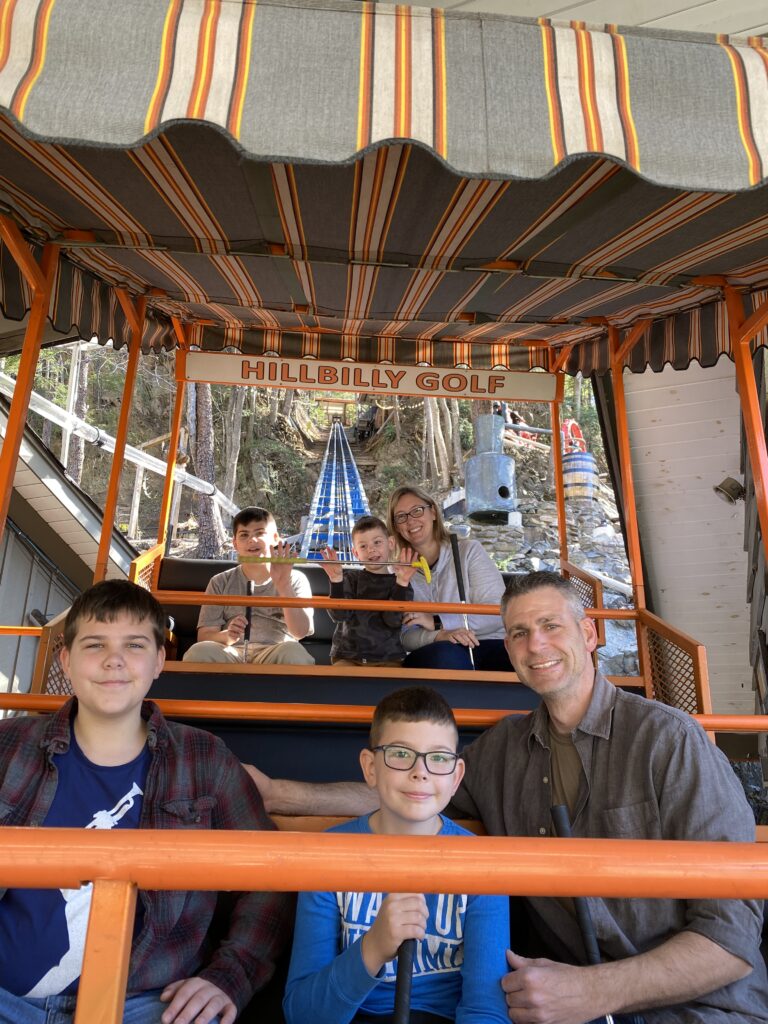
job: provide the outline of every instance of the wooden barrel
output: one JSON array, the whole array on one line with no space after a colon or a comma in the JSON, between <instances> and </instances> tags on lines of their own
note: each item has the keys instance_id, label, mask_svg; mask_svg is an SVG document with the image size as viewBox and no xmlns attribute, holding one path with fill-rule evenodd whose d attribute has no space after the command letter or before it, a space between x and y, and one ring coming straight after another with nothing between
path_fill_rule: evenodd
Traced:
<instances>
[{"instance_id":1,"label":"wooden barrel","mask_svg":"<svg viewBox=\"0 0 768 1024\"><path fill-rule=\"evenodd\" d=\"M563 454L562 459L564 491L565 499L597 499L599 480L595 458L590 452L574 452Z\"/></svg>"}]
</instances>

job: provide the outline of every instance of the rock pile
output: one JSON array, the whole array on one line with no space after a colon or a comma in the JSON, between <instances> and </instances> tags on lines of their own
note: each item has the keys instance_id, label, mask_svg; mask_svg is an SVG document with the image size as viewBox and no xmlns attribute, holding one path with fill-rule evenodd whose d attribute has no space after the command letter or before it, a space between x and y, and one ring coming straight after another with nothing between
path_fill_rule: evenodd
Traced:
<instances>
[{"instance_id":1,"label":"rock pile","mask_svg":"<svg viewBox=\"0 0 768 1024\"><path fill-rule=\"evenodd\" d=\"M521 526L470 523L472 537L481 541L503 571L524 572L542 569L558 570L560 561L557 510L548 450L516 448L511 453L516 461L518 509L522 516ZM597 572L616 583L604 582L604 605L613 608L631 607L631 598L627 596L631 579L626 552L610 484L602 481L598 499L570 499L566 501L567 536L569 560L587 571ZM603 672L613 675L634 675L638 673L637 650L634 622L623 620L606 622L606 645L598 652ZM451 516L451 522L465 523L465 516Z\"/></svg>"}]
</instances>

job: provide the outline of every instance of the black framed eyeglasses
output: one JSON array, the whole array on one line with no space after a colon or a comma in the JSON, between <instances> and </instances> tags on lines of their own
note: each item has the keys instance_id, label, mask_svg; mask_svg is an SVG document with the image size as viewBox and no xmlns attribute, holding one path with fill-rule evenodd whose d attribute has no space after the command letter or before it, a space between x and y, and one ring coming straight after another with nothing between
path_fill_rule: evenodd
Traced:
<instances>
[{"instance_id":1,"label":"black framed eyeglasses","mask_svg":"<svg viewBox=\"0 0 768 1024\"><path fill-rule=\"evenodd\" d=\"M407 771L413 768L419 758L423 759L426 769L430 774L441 775L451 775L455 770L458 759L458 754L448 751L441 750L425 752L416 751L406 746L393 744L385 744L371 748L372 752L382 751L385 765L396 770Z\"/></svg>"},{"instance_id":2,"label":"black framed eyeglasses","mask_svg":"<svg viewBox=\"0 0 768 1024\"><path fill-rule=\"evenodd\" d=\"M418 505L406 512L405 511L395 514L393 518L395 524L402 525L410 517L417 519L422 518L427 508L433 507L430 505Z\"/></svg>"}]
</instances>

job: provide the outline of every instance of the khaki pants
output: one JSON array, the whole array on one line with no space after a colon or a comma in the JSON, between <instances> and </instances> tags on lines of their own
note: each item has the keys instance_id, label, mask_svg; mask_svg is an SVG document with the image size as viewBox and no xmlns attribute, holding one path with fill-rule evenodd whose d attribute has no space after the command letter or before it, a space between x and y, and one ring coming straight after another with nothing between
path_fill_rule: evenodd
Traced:
<instances>
[{"instance_id":1,"label":"khaki pants","mask_svg":"<svg viewBox=\"0 0 768 1024\"><path fill-rule=\"evenodd\" d=\"M251 663L256 664L278 664L311 665L315 663L313 658L301 644L295 641L286 641L272 645L250 642L248 646L247 657L244 657L245 651L244 645L226 646L214 641L201 641L192 645L182 658L186 662L233 664Z\"/></svg>"}]
</instances>

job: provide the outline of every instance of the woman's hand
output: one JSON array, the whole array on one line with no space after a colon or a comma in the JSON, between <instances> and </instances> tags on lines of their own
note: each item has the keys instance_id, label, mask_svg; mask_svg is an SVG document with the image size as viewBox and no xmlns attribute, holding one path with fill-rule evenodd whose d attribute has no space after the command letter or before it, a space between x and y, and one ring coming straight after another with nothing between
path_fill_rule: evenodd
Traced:
<instances>
[{"instance_id":1,"label":"woman's hand","mask_svg":"<svg viewBox=\"0 0 768 1024\"><path fill-rule=\"evenodd\" d=\"M461 627L449 630L440 629L435 638L435 642L445 641L471 648L479 646L479 641L475 633L470 629Z\"/></svg>"},{"instance_id":2,"label":"woman's hand","mask_svg":"<svg viewBox=\"0 0 768 1024\"><path fill-rule=\"evenodd\" d=\"M406 628L415 626L432 631L434 631L435 627L434 616L424 612L414 612L408 611L403 614L403 624Z\"/></svg>"}]
</instances>

